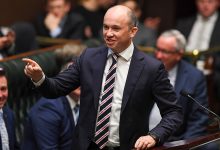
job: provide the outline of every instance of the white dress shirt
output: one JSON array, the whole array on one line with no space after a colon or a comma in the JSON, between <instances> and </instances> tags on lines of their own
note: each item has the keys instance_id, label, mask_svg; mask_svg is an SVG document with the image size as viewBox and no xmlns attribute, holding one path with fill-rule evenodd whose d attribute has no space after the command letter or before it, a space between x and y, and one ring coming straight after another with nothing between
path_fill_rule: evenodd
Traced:
<instances>
[{"instance_id":1,"label":"white dress shirt","mask_svg":"<svg viewBox=\"0 0 220 150\"><path fill-rule=\"evenodd\" d=\"M197 16L197 18L194 24L190 33L186 47L186 51L191 51L195 49L197 49L201 51L207 50L209 47L209 45L212 34L216 21L218 17L218 13L216 12L211 16L207 18L202 17L199 13Z\"/></svg>"},{"instance_id":2,"label":"white dress shirt","mask_svg":"<svg viewBox=\"0 0 220 150\"><path fill-rule=\"evenodd\" d=\"M60 33L61 35L62 30L67 19L67 16L64 16L64 17L59 24L58 27L51 31L50 32L50 36L54 38L56 38Z\"/></svg>"}]
</instances>

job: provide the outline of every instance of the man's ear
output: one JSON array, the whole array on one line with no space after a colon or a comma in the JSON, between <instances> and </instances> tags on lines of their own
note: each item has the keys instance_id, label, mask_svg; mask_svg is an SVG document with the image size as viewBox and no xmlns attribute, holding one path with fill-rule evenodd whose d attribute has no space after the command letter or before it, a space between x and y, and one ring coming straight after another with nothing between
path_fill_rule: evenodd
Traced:
<instances>
[{"instance_id":1,"label":"man's ear","mask_svg":"<svg viewBox=\"0 0 220 150\"><path fill-rule=\"evenodd\" d=\"M131 38L133 38L136 34L138 30L138 27L132 27L130 33Z\"/></svg>"},{"instance_id":2,"label":"man's ear","mask_svg":"<svg viewBox=\"0 0 220 150\"><path fill-rule=\"evenodd\" d=\"M184 50L182 49L180 49L178 55L177 60L181 60L184 54Z\"/></svg>"},{"instance_id":3,"label":"man's ear","mask_svg":"<svg viewBox=\"0 0 220 150\"><path fill-rule=\"evenodd\" d=\"M70 2L66 2L65 7L66 12L69 12L71 8L71 3Z\"/></svg>"}]
</instances>

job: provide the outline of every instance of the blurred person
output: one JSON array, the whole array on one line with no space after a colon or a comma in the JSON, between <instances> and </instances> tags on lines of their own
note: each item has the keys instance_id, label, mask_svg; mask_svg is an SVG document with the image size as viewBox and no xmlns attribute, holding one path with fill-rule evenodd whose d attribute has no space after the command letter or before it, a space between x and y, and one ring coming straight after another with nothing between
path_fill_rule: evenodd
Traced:
<instances>
[{"instance_id":1,"label":"blurred person","mask_svg":"<svg viewBox=\"0 0 220 150\"><path fill-rule=\"evenodd\" d=\"M8 27L2 27L4 26L0 27L0 59L4 59L3 58L14 54L15 48L15 33L12 29Z\"/></svg>"},{"instance_id":2,"label":"blurred person","mask_svg":"<svg viewBox=\"0 0 220 150\"><path fill-rule=\"evenodd\" d=\"M97 0L98 3L100 7L100 11L102 12L103 16L103 18L105 14L108 9L113 6L117 4L117 0Z\"/></svg>"},{"instance_id":3,"label":"blurred person","mask_svg":"<svg viewBox=\"0 0 220 150\"><path fill-rule=\"evenodd\" d=\"M176 103L176 96L174 91L168 80L166 71L163 64L159 61L138 50L133 44L132 39L138 30L136 17L129 8L121 5L117 5L108 9L105 15L103 25L103 35L106 45L96 48L89 48L85 50L77 61L66 70L55 77L51 78L46 77L40 66L34 61L25 57L23 61L27 63L24 69L25 74L32 79L33 82L44 96L52 98L66 94L80 86L81 90L80 103L80 114L74 136L74 148L78 150L120 149L127 150L134 148L138 150L143 150L163 143L167 137L179 127L182 121L182 110ZM150 131L147 126L148 122L147 118L153 104L155 100L161 109L163 116L162 120L159 125Z\"/></svg>"},{"instance_id":4,"label":"blurred person","mask_svg":"<svg viewBox=\"0 0 220 150\"><path fill-rule=\"evenodd\" d=\"M46 0L46 12L38 17L36 23L37 35L55 38L56 38L76 39L80 40L84 39L84 35L85 21L82 16L76 13L72 12L70 12L71 6L70 1L68 0Z\"/></svg>"},{"instance_id":5,"label":"blurred person","mask_svg":"<svg viewBox=\"0 0 220 150\"><path fill-rule=\"evenodd\" d=\"M61 48L56 49L54 52L56 60L57 67L60 69L62 69L64 64L65 64L73 59L76 59L79 55L80 57L80 55L86 47L86 45L82 44L68 43L70 44L66 44Z\"/></svg>"},{"instance_id":6,"label":"blurred person","mask_svg":"<svg viewBox=\"0 0 220 150\"><path fill-rule=\"evenodd\" d=\"M19 146L17 142L15 130L15 120L13 111L9 108L6 104L8 97L8 83L5 70L3 69L5 68L0 67L0 149L5 150L18 150L19 148Z\"/></svg>"},{"instance_id":7,"label":"blurred person","mask_svg":"<svg viewBox=\"0 0 220 150\"><path fill-rule=\"evenodd\" d=\"M185 36L187 39L186 51L192 51L196 49L196 50L203 51L220 46L220 37L219 39L220 31L220 21L219 10L220 1L218 0L195 0L196 5L197 9L197 13L189 17L184 19L180 19L177 23L177 27L176 28L182 32ZM205 74L209 76L210 75L211 84L210 88L214 89L210 91L210 95L214 95L211 97L214 101L220 97L218 93L219 93L220 86L219 81L220 81L218 71L219 73L219 60L220 56L218 52L216 53L208 53L211 55L200 55L200 58L198 59L196 64L198 69L202 70ZM219 110L212 106L211 106L214 110L216 113L220 114ZM209 65L213 67L207 67L210 66L206 64L211 64Z\"/></svg>"},{"instance_id":8,"label":"blurred person","mask_svg":"<svg viewBox=\"0 0 220 150\"><path fill-rule=\"evenodd\" d=\"M158 16L154 16L156 17L149 17L145 18L144 23L145 26L153 30L159 31L158 30L161 22L161 18Z\"/></svg>"},{"instance_id":9,"label":"blurred person","mask_svg":"<svg viewBox=\"0 0 220 150\"><path fill-rule=\"evenodd\" d=\"M202 136L207 134L208 118L208 112L202 109L199 105L185 97L179 94L181 90L187 91L194 98L199 101L199 103L205 107L208 107L208 101L206 80L202 72L189 63L182 59L185 49L186 41L184 36L177 30L167 30L160 35L157 40L156 46L155 57L163 62L168 73L168 77L170 81L173 86L178 98L178 104L182 106L184 115L183 123L179 129L175 132L173 134L167 141L172 141L190 139ZM155 104L151 112L150 119L150 129L154 128L160 121L161 116L159 111L157 105Z\"/></svg>"},{"instance_id":10,"label":"blurred person","mask_svg":"<svg viewBox=\"0 0 220 150\"><path fill-rule=\"evenodd\" d=\"M177 24L177 29L184 34L184 35L187 39L186 51L191 51L195 49L197 49L201 51L207 50L207 49L212 47L219 46L220 40L219 36L220 34L220 19L218 10L220 2L219 0L195 0L195 1L197 8L197 14L194 15L184 19L180 19Z\"/></svg>"},{"instance_id":11,"label":"blurred person","mask_svg":"<svg viewBox=\"0 0 220 150\"><path fill-rule=\"evenodd\" d=\"M139 21L138 24L138 31L136 35L133 40L134 42L137 46L151 46L151 47L155 46L157 34L156 30L151 28L146 27L144 24ZM119 3L120 4L126 6L132 10L138 19L140 19L142 12L140 7L136 0L125 0Z\"/></svg>"},{"instance_id":12,"label":"blurred person","mask_svg":"<svg viewBox=\"0 0 220 150\"><path fill-rule=\"evenodd\" d=\"M26 122L25 122L23 139L21 143L21 150L27 150L29 149L34 150L53 149L57 149L68 150L74 149L73 140L73 136L77 122L79 114L79 103L80 89L78 88L66 96L64 96L54 99L49 99L42 97L30 110Z\"/></svg>"},{"instance_id":13,"label":"blurred person","mask_svg":"<svg viewBox=\"0 0 220 150\"><path fill-rule=\"evenodd\" d=\"M16 36L15 41L15 48L14 53L15 55L18 54L26 52L33 50L35 50L39 48L36 38L36 31L33 25L34 24L28 23L30 22L26 22L20 21L22 22L17 22L12 25L11 27L15 33Z\"/></svg>"},{"instance_id":14,"label":"blurred person","mask_svg":"<svg viewBox=\"0 0 220 150\"><path fill-rule=\"evenodd\" d=\"M82 15L86 22L86 27L84 31L84 33L87 39L93 38L96 39L100 40L100 32L102 28L103 17L103 13L100 11L101 7L99 3L99 1L101 2L101 0L79 0L79 5L72 10Z\"/></svg>"}]
</instances>

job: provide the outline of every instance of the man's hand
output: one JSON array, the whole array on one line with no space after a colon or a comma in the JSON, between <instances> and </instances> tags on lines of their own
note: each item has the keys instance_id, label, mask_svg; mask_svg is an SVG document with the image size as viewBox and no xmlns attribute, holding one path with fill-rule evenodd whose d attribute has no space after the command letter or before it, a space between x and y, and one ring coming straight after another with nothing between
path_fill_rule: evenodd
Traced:
<instances>
[{"instance_id":1,"label":"man's hand","mask_svg":"<svg viewBox=\"0 0 220 150\"><path fill-rule=\"evenodd\" d=\"M24 69L24 73L29 77L35 82L38 83L36 82L40 81L40 79L42 79L44 73L43 73L42 69L36 62L32 60L27 58L23 58L22 61L26 62L26 65Z\"/></svg>"},{"instance_id":2,"label":"man's hand","mask_svg":"<svg viewBox=\"0 0 220 150\"><path fill-rule=\"evenodd\" d=\"M150 148L156 145L156 141L149 135L145 135L147 136L142 136L136 141L135 146L135 150L145 150Z\"/></svg>"},{"instance_id":3,"label":"man's hand","mask_svg":"<svg viewBox=\"0 0 220 150\"><path fill-rule=\"evenodd\" d=\"M54 15L51 13L49 13L46 17L44 21L45 24L47 28L51 31L52 31L58 27L60 22L62 18L59 17Z\"/></svg>"}]
</instances>

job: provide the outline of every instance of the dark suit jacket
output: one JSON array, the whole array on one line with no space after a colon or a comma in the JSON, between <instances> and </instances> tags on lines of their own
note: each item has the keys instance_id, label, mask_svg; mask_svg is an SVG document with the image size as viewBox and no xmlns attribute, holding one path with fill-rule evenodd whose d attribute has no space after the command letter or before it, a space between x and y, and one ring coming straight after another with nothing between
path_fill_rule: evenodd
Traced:
<instances>
[{"instance_id":1,"label":"dark suit jacket","mask_svg":"<svg viewBox=\"0 0 220 150\"><path fill-rule=\"evenodd\" d=\"M167 72L166 72L163 64L157 60L139 51L135 48L132 58L123 94L120 118L119 134L120 138L120 146L122 150L129 150L133 148L138 137L148 134L148 116L155 100L162 112L163 118L160 124L150 132L160 137L161 144L168 136L170 134L178 128L182 121L182 109L176 103L176 95L167 77ZM103 74L107 58L108 48L104 46L104 47L86 49L84 52L76 62L66 70L52 79L47 77L39 89L46 97L56 97L60 95L65 95L77 87L81 86L80 109L80 114L74 138L74 147L78 150L87 150L94 137L95 126L102 81Z\"/></svg>"},{"instance_id":2,"label":"dark suit jacket","mask_svg":"<svg viewBox=\"0 0 220 150\"><path fill-rule=\"evenodd\" d=\"M192 16L188 18L183 19L178 21L176 29L177 28L186 38L187 40L191 31L195 21L196 21L196 15L193 16ZM211 35L210 44L209 42L209 47L213 47L218 46L220 45L220 37L219 39L220 31L220 27L219 29L220 23L220 16L218 16L217 20L212 33Z\"/></svg>"},{"instance_id":3,"label":"dark suit jacket","mask_svg":"<svg viewBox=\"0 0 220 150\"><path fill-rule=\"evenodd\" d=\"M184 119L183 123L178 131L173 134L169 139L169 141L186 139L198 137L206 134L206 128L208 124L208 113L194 102L186 97L180 95L180 92L182 89L190 93L190 95L194 98L199 101L200 104L206 107L208 107L208 102L207 91L206 80L203 74L203 73L187 62L183 60L179 62L177 76L175 86L175 90L177 94L178 100L178 104L180 104L183 108L184 115Z\"/></svg>"},{"instance_id":4,"label":"dark suit jacket","mask_svg":"<svg viewBox=\"0 0 220 150\"><path fill-rule=\"evenodd\" d=\"M39 150L48 149L59 150L57 149L64 150L71 150L73 146L73 134L75 126L72 113L68 100L64 97L60 97L54 100L42 98L32 107L29 113L26 124L25 125L24 131L24 135L21 146L21 149L26 150Z\"/></svg>"},{"instance_id":5,"label":"dark suit jacket","mask_svg":"<svg viewBox=\"0 0 220 150\"><path fill-rule=\"evenodd\" d=\"M61 32L56 38L76 39L82 40L84 38L84 34L85 22L81 15L74 13L69 13L66 17L66 19L64 23L64 25ZM37 19L36 25L37 35L42 36L50 37L50 32L46 27L44 23L44 21L46 14L41 14Z\"/></svg>"},{"instance_id":6,"label":"dark suit jacket","mask_svg":"<svg viewBox=\"0 0 220 150\"><path fill-rule=\"evenodd\" d=\"M18 150L19 148L19 146L16 139L15 127L15 123L13 111L9 108L6 106L4 106L3 109L3 116L5 123L9 138L9 146L10 150ZM0 150L2 150L2 145L1 136L0 139Z\"/></svg>"}]
</instances>

